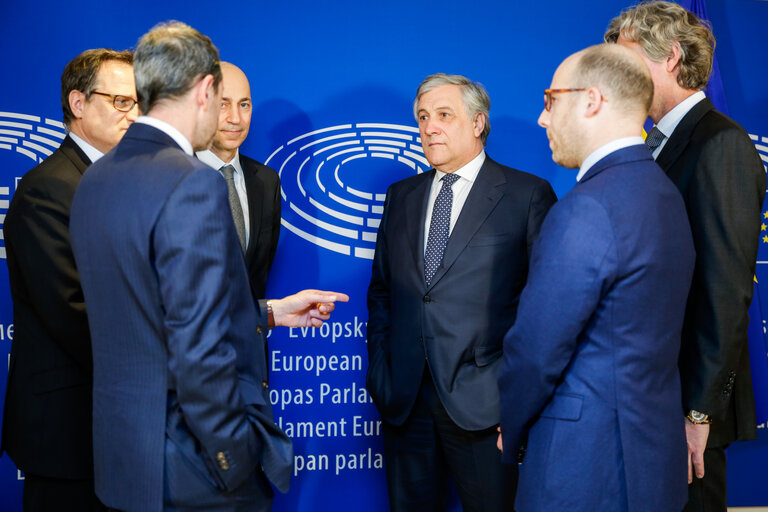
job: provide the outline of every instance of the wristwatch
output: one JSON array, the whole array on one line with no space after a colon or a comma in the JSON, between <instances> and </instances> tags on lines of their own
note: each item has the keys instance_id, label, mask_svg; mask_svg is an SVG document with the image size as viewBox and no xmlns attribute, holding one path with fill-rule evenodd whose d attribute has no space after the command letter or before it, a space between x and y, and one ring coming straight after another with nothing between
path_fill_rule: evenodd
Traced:
<instances>
[{"instance_id":1,"label":"wristwatch","mask_svg":"<svg viewBox=\"0 0 768 512\"><path fill-rule=\"evenodd\" d=\"M686 416L687 419L693 424L708 424L712 422L708 415L698 411L694 410L690 410Z\"/></svg>"}]
</instances>

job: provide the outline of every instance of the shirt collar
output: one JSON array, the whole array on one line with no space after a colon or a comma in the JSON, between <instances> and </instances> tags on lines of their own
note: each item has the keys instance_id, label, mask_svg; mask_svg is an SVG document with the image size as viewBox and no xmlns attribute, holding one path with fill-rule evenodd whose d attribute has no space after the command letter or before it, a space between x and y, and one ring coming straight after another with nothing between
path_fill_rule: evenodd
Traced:
<instances>
[{"instance_id":1,"label":"shirt collar","mask_svg":"<svg viewBox=\"0 0 768 512\"><path fill-rule=\"evenodd\" d=\"M452 173L472 183L474 182L480 169L485 161L486 155L484 151L481 151L478 155L469 162L454 172ZM447 173L437 170L436 169L435 181L441 180Z\"/></svg>"},{"instance_id":2,"label":"shirt collar","mask_svg":"<svg viewBox=\"0 0 768 512\"><path fill-rule=\"evenodd\" d=\"M216 154L209 150L205 150L196 152L198 159L204 163L217 170L226 165L232 165L235 169L237 173L242 173L242 170L239 157L239 149L236 149L236 153L231 161L225 162L219 158Z\"/></svg>"},{"instance_id":3,"label":"shirt collar","mask_svg":"<svg viewBox=\"0 0 768 512\"><path fill-rule=\"evenodd\" d=\"M103 153L91 145L71 131L70 130L68 134L72 139L80 148L86 155L89 159L91 163L95 162L105 154Z\"/></svg>"},{"instance_id":4,"label":"shirt collar","mask_svg":"<svg viewBox=\"0 0 768 512\"><path fill-rule=\"evenodd\" d=\"M661 131L663 135L667 138L672 134L683 117L698 103L706 98L704 91L698 91L681 102L677 105L661 119L656 127Z\"/></svg>"},{"instance_id":5,"label":"shirt collar","mask_svg":"<svg viewBox=\"0 0 768 512\"><path fill-rule=\"evenodd\" d=\"M577 181L580 181L589 170L600 160L611 153L623 148L635 145L643 145L644 142L641 136L632 136L631 137L627 137L616 139L601 146L591 153L583 162L577 175Z\"/></svg>"},{"instance_id":6,"label":"shirt collar","mask_svg":"<svg viewBox=\"0 0 768 512\"><path fill-rule=\"evenodd\" d=\"M190 142L177 128L166 122L156 118L148 116L140 116L134 121L137 123L149 125L163 132L172 138L180 147L183 151L189 155L194 155L193 148Z\"/></svg>"}]
</instances>

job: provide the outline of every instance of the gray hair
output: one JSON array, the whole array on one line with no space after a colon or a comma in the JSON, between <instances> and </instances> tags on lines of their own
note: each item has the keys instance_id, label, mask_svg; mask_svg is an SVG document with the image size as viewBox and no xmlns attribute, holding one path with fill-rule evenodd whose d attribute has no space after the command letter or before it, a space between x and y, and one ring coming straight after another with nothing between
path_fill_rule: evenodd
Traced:
<instances>
[{"instance_id":1,"label":"gray hair","mask_svg":"<svg viewBox=\"0 0 768 512\"><path fill-rule=\"evenodd\" d=\"M214 77L213 87L217 91L221 78L218 51L209 38L186 24L175 21L169 21L155 26L139 40L134 57L134 69L137 93L141 111L147 114L160 100L177 98L187 93L198 80L210 74Z\"/></svg>"},{"instance_id":2,"label":"gray hair","mask_svg":"<svg viewBox=\"0 0 768 512\"><path fill-rule=\"evenodd\" d=\"M628 41L638 43L647 57L656 62L661 62L671 55L673 46L678 46L680 55L679 70L677 81L682 88L694 90L702 89L707 85L712 69L715 44L715 38L708 23L699 19L696 15L674 3L663 1L655 1L642 3L626 10L612 20L604 36L605 42L615 43L619 36Z\"/></svg>"},{"instance_id":3,"label":"gray hair","mask_svg":"<svg viewBox=\"0 0 768 512\"><path fill-rule=\"evenodd\" d=\"M476 114L480 113L484 115L485 119L485 125L480 137L484 147L487 143L487 139L491 129L489 116L490 104L490 99L485 89L481 83L472 81L465 77L460 75L450 75L442 73L438 73L429 76L419 85L413 105L414 116L418 122L418 104L422 95L436 88L446 85L456 85L461 86L462 96L466 112L469 118L473 118Z\"/></svg>"}]
</instances>

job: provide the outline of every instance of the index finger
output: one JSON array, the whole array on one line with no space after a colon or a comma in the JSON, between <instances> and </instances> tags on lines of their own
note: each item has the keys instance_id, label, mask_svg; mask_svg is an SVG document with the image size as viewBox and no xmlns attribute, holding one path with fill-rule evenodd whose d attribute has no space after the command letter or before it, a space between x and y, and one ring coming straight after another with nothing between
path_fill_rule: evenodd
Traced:
<instances>
[{"instance_id":1,"label":"index finger","mask_svg":"<svg viewBox=\"0 0 768 512\"><path fill-rule=\"evenodd\" d=\"M349 298L346 294L339 292L316 290L305 290L304 298L310 302L317 303L349 302Z\"/></svg>"}]
</instances>

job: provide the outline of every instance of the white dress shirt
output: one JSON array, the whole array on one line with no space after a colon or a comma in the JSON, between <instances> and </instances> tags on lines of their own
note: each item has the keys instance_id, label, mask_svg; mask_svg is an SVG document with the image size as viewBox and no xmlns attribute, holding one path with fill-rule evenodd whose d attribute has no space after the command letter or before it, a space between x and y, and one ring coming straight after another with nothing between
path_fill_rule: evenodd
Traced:
<instances>
[{"instance_id":1,"label":"white dress shirt","mask_svg":"<svg viewBox=\"0 0 768 512\"><path fill-rule=\"evenodd\" d=\"M134 121L137 123L150 125L170 136L180 147L183 151L189 155L193 155L193 148L191 143L180 131L170 124L157 118L146 116L140 116Z\"/></svg>"},{"instance_id":2,"label":"white dress shirt","mask_svg":"<svg viewBox=\"0 0 768 512\"><path fill-rule=\"evenodd\" d=\"M577 175L577 181L580 181L583 177L591 168L595 164L603 158L611 153L623 148L635 145L644 145L644 141L642 137L638 136L632 136L630 137L620 138L607 143L593 151L583 162Z\"/></svg>"},{"instance_id":3,"label":"white dress shirt","mask_svg":"<svg viewBox=\"0 0 768 512\"><path fill-rule=\"evenodd\" d=\"M664 136L664 138L657 148L652 152L654 159L656 159L681 120L695 105L706 98L704 91L698 91L681 102L663 117L656 126Z\"/></svg>"},{"instance_id":4,"label":"white dress shirt","mask_svg":"<svg viewBox=\"0 0 768 512\"><path fill-rule=\"evenodd\" d=\"M240 202L244 217L245 239L246 246L248 248L250 228L250 224L247 192L245 184L244 173L240 162L238 149L230 162L225 162L210 150L199 151L195 153L199 160L216 170L220 170L224 165L231 165L235 168L234 177L234 183Z\"/></svg>"},{"instance_id":5,"label":"white dress shirt","mask_svg":"<svg viewBox=\"0 0 768 512\"><path fill-rule=\"evenodd\" d=\"M71 138L86 155L90 159L91 163L95 162L105 154L92 146L74 133L70 131L68 133Z\"/></svg>"},{"instance_id":6,"label":"white dress shirt","mask_svg":"<svg viewBox=\"0 0 768 512\"><path fill-rule=\"evenodd\" d=\"M484 162L486 157L485 152L481 151L474 159L453 173L461 178L452 185L453 198L449 230L449 237L453 229L478 173ZM432 184L428 202L425 220L424 234L424 251L426 254L426 250L431 222L432 213L435 201L443 185L441 180L447 173L436 171Z\"/></svg>"}]
</instances>

